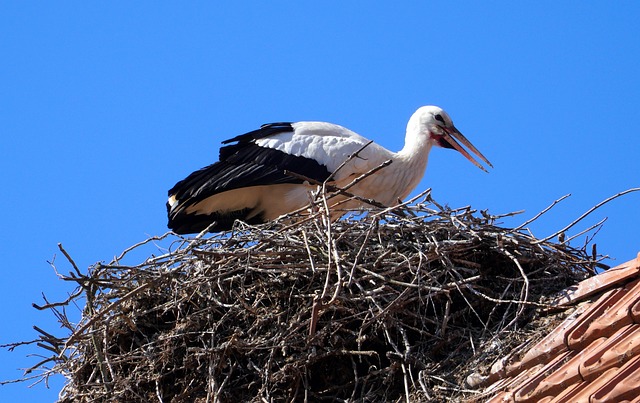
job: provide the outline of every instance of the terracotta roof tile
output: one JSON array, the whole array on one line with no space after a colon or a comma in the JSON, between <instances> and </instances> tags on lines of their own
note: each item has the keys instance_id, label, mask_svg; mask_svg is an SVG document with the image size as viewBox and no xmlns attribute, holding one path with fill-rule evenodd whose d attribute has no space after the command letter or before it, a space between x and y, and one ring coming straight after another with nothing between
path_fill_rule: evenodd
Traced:
<instances>
[{"instance_id":1,"label":"terracotta roof tile","mask_svg":"<svg viewBox=\"0 0 640 403\"><path fill-rule=\"evenodd\" d=\"M585 309L580 309L568 317L546 337L541 340L526 353L524 355L521 360L510 365L505 368L504 374L508 376L514 373L521 371L534 365L548 360L558 354L568 350L565 340L567 330L575 326L577 319Z\"/></svg>"},{"instance_id":2,"label":"terracotta roof tile","mask_svg":"<svg viewBox=\"0 0 640 403\"><path fill-rule=\"evenodd\" d=\"M593 382L587 382L585 381L578 384L574 387L570 388L551 401L555 403L564 403L589 402L591 395L597 391L616 371L616 369L611 369L608 371L604 372L602 377L597 379Z\"/></svg>"},{"instance_id":3,"label":"terracotta roof tile","mask_svg":"<svg viewBox=\"0 0 640 403\"><path fill-rule=\"evenodd\" d=\"M627 402L640 403L640 253L636 259L588 279L571 288L555 299L556 306L578 305L573 313L541 340L521 353L519 359L510 355L496 362L488 375L473 374L467 379L470 385L483 388L485 395L494 396L488 401L492 403L507 402L591 402Z\"/></svg>"},{"instance_id":4,"label":"terracotta roof tile","mask_svg":"<svg viewBox=\"0 0 640 403\"><path fill-rule=\"evenodd\" d=\"M580 374L584 380L591 381L600 375L603 371L613 367L617 367L623 364L630 359L636 357L640 351L640 325L632 325L619 330L590 354L586 357L579 367Z\"/></svg>"},{"instance_id":5,"label":"terracotta roof tile","mask_svg":"<svg viewBox=\"0 0 640 403\"><path fill-rule=\"evenodd\" d=\"M514 395L515 401L524 403L537 401L542 397L547 396L545 388L541 388L541 382L548 378L548 374L554 373L565 361L570 352L566 352L559 355L528 379L524 381L518 389L514 391ZM575 372L579 381L580 380L579 373Z\"/></svg>"},{"instance_id":6,"label":"terracotta roof tile","mask_svg":"<svg viewBox=\"0 0 640 403\"><path fill-rule=\"evenodd\" d=\"M566 342L569 349L576 350L581 350L593 340L606 335L599 332L599 319L626 295L623 289L614 289L603 296L586 311L579 319L574 327L568 330L566 337Z\"/></svg>"},{"instance_id":7,"label":"terracotta roof tile","mask_svg":"<svg viewBox=\"0 0 640 403\"><path fill-rule=\"evenodd\" d=\"M486 403L510 403L514 402L513 398L513 394L505 391L502 391Z\"/></svg>"},{"instance_id":8,"label":"terracotta roof tile","mask_svg":"<svg viewBox=\"0 0 640 403\"><path fill-rule=\"evenodd\" d=\"M547 401L551 403L568 402L575 403L580 401L576 398L581 395L588 383L582 381L577 383L569 385L559 394Z\"/></svg>"},{"instance_id":9,"label":"terracotta roof tile","mask_svg":"<svg viewBox=\"0 0 640 403\"><path fill-rule=\"evenodd\" d=\"M630 313L635 323L640 323L640 301L637 301L630 309Z\"/></svg>"},{"instance_id":10,"label":"terracotta roof tile","mask_svg":"<svg viewBox=\"0 0 640 403\"><path fill-rule=\"evenodd\" d=\"M640 267L637 263L640 259L640 253L636 259L610 269L598 275L585 280L574 286L569 287L557 295L551 304L556 305L569 305L585 299L594 294L599 293L617 285L625 282L632 278L637 278L640 274Z\"/></svg>"},{"instance_id":11,"label":"terracotta roof tile","mask_svg":"<svg viewBox=\"0 0 640 403\"><path fill-rule=\"evenodd\" d=\"M633 360L629 361L618 370L616 372L615 376L611 378L598 390L591 395L591 402L595 403L614 402L620 402L632 400L638 400L640 397L640 357L635 357Z\"/></svg>"},{"instance_id":12,"label":"terracotta roof tile","mask_svg":"<svg viewBox=\"0 0 640 403\"><path fill-rule=\"evenodd\" d=\"M591 351L586 349L578 353L574 351L565 353L563 357L562 365L557 368L550 374L546 375L538 381L536 388L536 395L540 398L548 396L551 397L558 395L561 391L566 389L571 385L581 383L583 379L578 368L580 364ZM590 347L592 350L596 348L606 340L604 338L595 342Z\"/></svg>"},{"instance_id":13,"label":"terracotta roof tile","mask_svg":"<svg viewBox=\"0 0 640 403\"><path fill-rule=\"evenodd\" d=\"M518 374L508 382L507 387L512 390L515 390L514 386L520 386L527 382L528 379L530 379L543 370L548 365L540 364L526 370L520 374ZM515 392L512 392L512 399L517 402L519 397L517 396Z\"/></svg>"}]
</instances>

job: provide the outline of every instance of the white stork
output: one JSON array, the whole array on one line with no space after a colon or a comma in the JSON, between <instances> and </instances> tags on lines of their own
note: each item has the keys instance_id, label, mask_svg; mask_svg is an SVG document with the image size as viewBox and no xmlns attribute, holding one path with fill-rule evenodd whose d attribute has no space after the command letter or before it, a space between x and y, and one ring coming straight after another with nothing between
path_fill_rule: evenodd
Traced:
<instances>
[{"instance_id":1,"label":"white stork","mask_svg":"<svg viewBox=\"0 0 640 403\"><path fill-rule=\"evenodd\" d=\"M218 162L194 172L170 189L167 205L169 222L168 227L178 234L197 233L209 227L210 231L216 232L230 229L236 219L252 224L263 223L304 207L310 203L310 192L317 191L317 184L328 180L333 185L340 188L391 159L391 164L366 177L348 190L352 194L390 206L407 196L418 184L423 176L432 145L455 149L480 168L486 171L456 140L460 141L487 164L492 167L491 163L457 130L448 114L437 106L423 106L411 116L407 126L404 149L394 153L339 125L323 122L273 123L223 142ZM339 206L344 211L363 206L363 202L353 199ZM345 200L346 196L338 196L330 202Z\"/></svg>"}]
</instances>

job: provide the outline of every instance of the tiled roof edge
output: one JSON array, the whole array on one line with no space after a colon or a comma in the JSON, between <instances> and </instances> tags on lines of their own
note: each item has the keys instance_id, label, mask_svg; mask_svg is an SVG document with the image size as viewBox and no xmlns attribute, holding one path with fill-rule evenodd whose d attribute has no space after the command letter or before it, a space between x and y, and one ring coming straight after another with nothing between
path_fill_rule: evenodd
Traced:
<instances>
[{"instance_id":1,"label":"tiled roof edge","mask_svg":"<svg viewBox=\"0 0 640 403\"><path fill-rule=\"evenodd\" d=\"M550 305L558 307L562 307L575 304L595 294L603 292L640 274L640 251L636 258L582 281L575 285L567 288L556 295L552 300Z\"/></svg>"}]
</instances>

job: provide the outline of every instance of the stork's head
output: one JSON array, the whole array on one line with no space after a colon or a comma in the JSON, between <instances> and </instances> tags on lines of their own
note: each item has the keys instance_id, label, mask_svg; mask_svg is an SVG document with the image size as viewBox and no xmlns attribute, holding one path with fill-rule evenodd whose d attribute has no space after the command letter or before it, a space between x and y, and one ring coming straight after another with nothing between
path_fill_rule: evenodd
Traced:
<instances>
[{"instance_id":1,"label":"stork's head","mask_svg":"<svg viewBox=\"0 0 640 403\"><path fill-rule=\"evenodd\" d=\"M482 170L487 171L467 150L460 145L461 143L487 164L491 167L493 167L491 163L476 148L454 125L449 115L442 109L436 106L423 106L414 113L410 120L409 125L414 125L414 130L418 131L421 135L426 135L431 143L441 147L455 149Z\"/></svg>"}]
</instances>

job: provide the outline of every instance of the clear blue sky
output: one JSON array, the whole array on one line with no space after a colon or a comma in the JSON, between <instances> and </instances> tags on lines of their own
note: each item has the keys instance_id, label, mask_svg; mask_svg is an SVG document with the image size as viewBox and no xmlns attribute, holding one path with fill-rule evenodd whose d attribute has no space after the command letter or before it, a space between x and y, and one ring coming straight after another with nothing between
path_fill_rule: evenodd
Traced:
<instances>
[{"instance_id":1,"label":"clear blue sky","mask_svg":"<svg viewBox=\"0 0 640 403\"><path fill-rule=\"evenodd\" d=\"M574 194L531 227L539 238L555 232L601 200L627 188L640 186L640 2L628 1L455 2L415 1L388 2L340 1L307 2L193 2L188 3L149 2L7 2L0 2L0 147L2 232L0 299L3 310L0 343L35 338L34 323L54 333L58 330L51 315L33 310L31 302L42 302L41 293L60 300L72 288L56 278L47 261L55 259L60 271L70 270L56 246L60 241L83 269L98 261L108 260L136 242L166 232L165 194L172 185L192 171L215 161L220 141L272 121L324 120L342 124L396 151L402 147L406 122L417 107L431 103L447 109L457 126L496 166L488 175L451 150L433 149L426 175L418 190L432 186L435 199L455 207L469 205L498 214L523 209L527 212L506 224L517 225L565 194ZM631 194L597 211L576 230L609 217L596 239L599 251L615 258L614 265L635 257L640 248L640 194ZM57 378L49 389L21 384L0 387L0 401L54 401L63 382ZM38 361L30 347L11 352L0 351L0 379L19 378L21 369Z\"/></svg>"}]
</instances>

